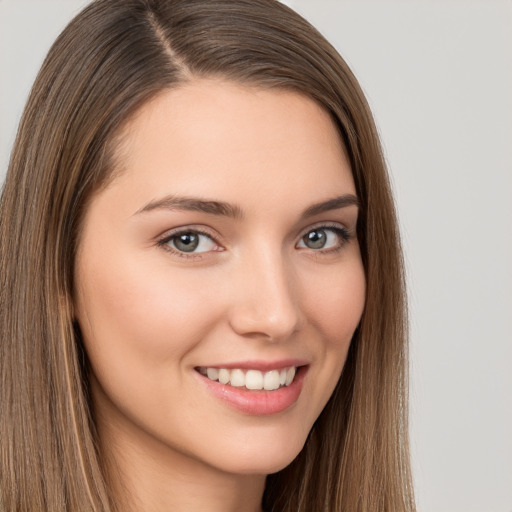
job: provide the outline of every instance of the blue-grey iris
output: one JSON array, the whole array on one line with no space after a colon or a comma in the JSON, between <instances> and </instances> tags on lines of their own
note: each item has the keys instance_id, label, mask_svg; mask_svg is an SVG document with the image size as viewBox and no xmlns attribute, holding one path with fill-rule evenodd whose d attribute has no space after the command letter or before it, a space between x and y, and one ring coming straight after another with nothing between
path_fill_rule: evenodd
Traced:
<instances>
[{"instance_id":1,"label":"blue-grey iris","mask_svg":"<svg viewBox=\"0 0 512 512\"><path fill-rule=\"evenodd\" d=\"M324 230L320 229L316 229L311 231L303 237L304 244L308 247L312 249L322 249L325 245L327 240L327 236Z\"/></svg>"},{"instance_id":2,"label":"blue-grey iris","mask_svg":"<svg viewBox=\"0 0 512 512\"><path fill-rule=\"evenodd\" d=\"M178 235L174 239L174 244L177 249L183 252L192 252L198 247L199 243L199 235L195 233L186 233Z\"/></svg>"}]
</instances>

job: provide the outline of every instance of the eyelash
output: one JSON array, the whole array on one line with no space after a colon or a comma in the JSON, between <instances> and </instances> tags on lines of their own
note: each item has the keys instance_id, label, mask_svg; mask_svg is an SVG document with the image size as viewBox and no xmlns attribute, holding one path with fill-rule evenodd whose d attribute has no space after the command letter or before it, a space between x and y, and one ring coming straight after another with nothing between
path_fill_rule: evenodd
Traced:
<instances>
[{"instance_id":1,"label":"eyelash","mask_svg":"<svg viewBox=\"0 0 512 512\"><path fill-rule=\"evenodd\" d=\"M181 229L170 234L168 234L162 239L157 242L157 245L167 251L179 257L187 259L199 259L203 258L203 252L197 253L192 252L188 253L181 251L170 246L169 244L173 239L177 238L181 235L187 234L191 234L202 235L208 238L218 245L214 237L209 233L200 229L192 228L186 229Z\"/></svg>"},{"instance_id":2,"label":"eyelash","mask_svg":"<svg viewBox=\"0 0 512 512\"><path fill-rule=\"evenodd\" d=\"M206 251L197 253L193 252L187 253L174 248L169 245L172 240L184 234L193 234L205 236L217 245L217 242L211 234L202 230L193 228L179 230L166 235L166 236L157 242L157 245L167 251L179 257L187 259L202 259L204 254L212 251ZM338 225L326 224L328 225L320 225L310 228L301 236L299 240L303 240L305 236L309 233L322 230L334 232L339 237L340 241L335 247L323 250L321 249L316 250L310 249L317 256L328 255L341 251L348 242L353 238L353 234L347 229Z\"/></svg>"},{"instance_id":3,"label":"eyelash","mask_svg":"<svg viewBox=\"0 0 512 512\"><path fill-rule=\"evenodd\" d=\"M315 226L307 230L301 238L300 236L300 240L303 240L306 235L314 231L318 231L322 230L334 232L338 237L339 241L336 246L328 249L323 249L315 250L311 249L316 256L325 256L337 253L341 251L345 246L353 237L352 233L346 228L331 224L327 224L325 225L321 225Z\"/></svg>"}]
</instances>

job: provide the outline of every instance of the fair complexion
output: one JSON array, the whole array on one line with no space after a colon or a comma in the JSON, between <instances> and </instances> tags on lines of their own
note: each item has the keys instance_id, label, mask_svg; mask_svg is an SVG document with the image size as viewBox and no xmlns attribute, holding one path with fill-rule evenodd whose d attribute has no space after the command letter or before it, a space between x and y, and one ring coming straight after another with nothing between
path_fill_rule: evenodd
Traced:
<instances>
[{"instance_id":1,"label":"fair complexion","mask_svg":"<svg viewBox=\"0 0 512 512\"><path fill-rule=\"evenodd\" d=\"M126 127L118 157L121 174L92 198L85 216L76 265L76 313L91 366L91 389L101 445L116 481L115 492L126 497L134 510L146 511L259 512L266 475L284 468L296 457L340 377L350 342L364 308L365 280L356 234L357 202L351 170L337 131L328 114L311 100L295 92L262 90L214 80L199 80L172 91L166 91L144 106ZM219 375L231 378L237 386L218 382ZM268 389L246 389L261 386L262 377Z\"/></svg>"}]
</instances>

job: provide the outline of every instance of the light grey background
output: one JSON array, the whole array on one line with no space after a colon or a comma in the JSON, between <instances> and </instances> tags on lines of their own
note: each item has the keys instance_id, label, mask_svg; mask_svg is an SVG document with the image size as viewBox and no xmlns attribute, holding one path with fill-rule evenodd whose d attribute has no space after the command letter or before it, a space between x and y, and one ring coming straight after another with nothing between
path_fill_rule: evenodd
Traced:
<instances>
[{"instance_id":1,"label":"light grey background","mask_svg":"<svg viewBox=\"0 0 512 512\"><path fill-rule=\"evenodd\" d=\"M408 0L291 0L285 1L309 19L332 41L354 70L368 96L381 133L395 189L405 245L410 297L411 327L411 439L419 512L512 512L512 162L512 2L503 0L456 1ZM87 0L0 0L0 180L4 173L21 110L40 63L50 45L65 24Z\"/></svg>"}]
</instances>

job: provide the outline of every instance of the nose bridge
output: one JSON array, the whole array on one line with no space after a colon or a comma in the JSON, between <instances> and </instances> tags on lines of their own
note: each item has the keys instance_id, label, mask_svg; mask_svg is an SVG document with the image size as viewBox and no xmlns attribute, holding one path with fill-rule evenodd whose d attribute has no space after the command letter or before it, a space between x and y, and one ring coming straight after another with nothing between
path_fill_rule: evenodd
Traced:
<instances>
[{"instance_id":1,"label":"nose bridge","mask_svg":"<svg viewBox=\"0 0 512 512\"><path fill-rule=\"evenodd\" d=\"M241 335L258 335L276 341L283 339L289 336L300 327L301 319L301 312L297 295L292 265L286 261L281 250L267 246L259 248L251 252L250 257L241 258L237 273L236 285L238 290L232 310L231 323L234 330Z\"/></svg>"}]
</instances>

